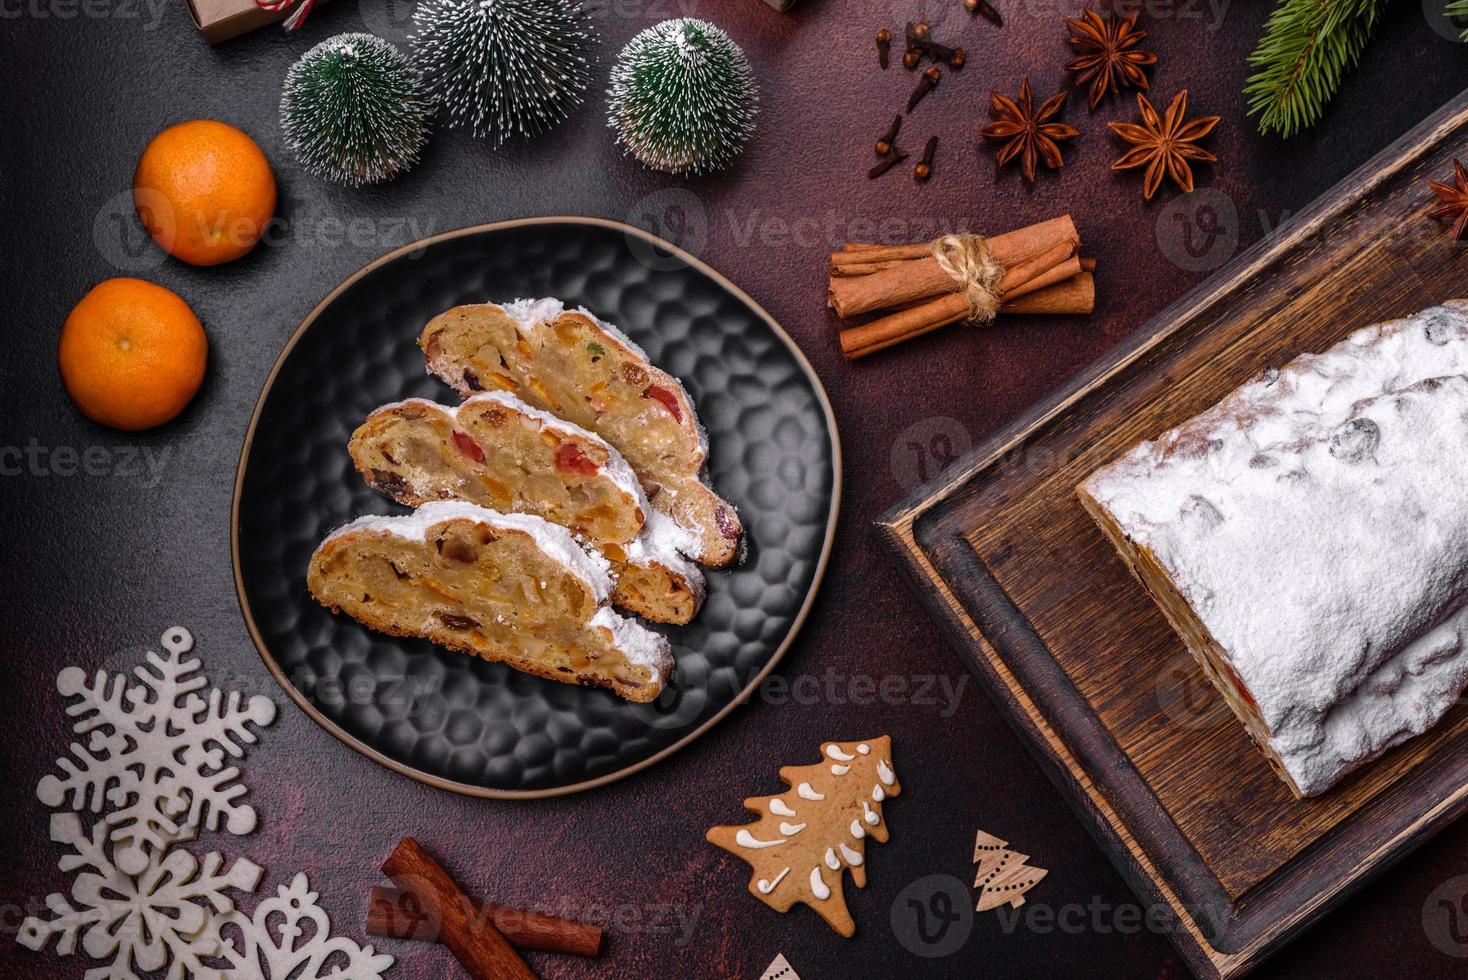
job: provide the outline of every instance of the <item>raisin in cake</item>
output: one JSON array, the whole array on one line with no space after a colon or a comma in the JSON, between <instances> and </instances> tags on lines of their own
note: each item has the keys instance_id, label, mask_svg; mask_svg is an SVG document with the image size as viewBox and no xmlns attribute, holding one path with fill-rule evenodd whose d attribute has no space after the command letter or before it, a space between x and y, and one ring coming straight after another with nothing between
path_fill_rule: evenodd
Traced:
<instances>
[{"instance_id":1,"label":"raisin in cake","mask_svg":"<svg viewBox=\"0 0 1468 980\"><path fill-rule=\"evenodd\" d=\"M1080 499L1150 592L1276 769L1298 795L1318 795L1356 767L1431 726L1454 703L1468 678L1468 301L1456 300L1409 318L1364 328L1324 354L1305 356L1250 383L1201 415L1096 472L1078 489Z\"/></svg>"},{"instance_id":2,"label":"raisin in cake","mask_svg":"<svg viewBox=\"0 0 1468 980\"><path fill-rule=\"evenodd\" d=\"M648 702L659 695L673 666L668 640L635 622L610 609L611 580L605 560L580 548L568 530L533 516L501 514L463 502L433 502L406 517L363 517L333 532L319 546L309 562L308 587L317 600L334 611L345 612L371 628L394 635L418 637L549 679L606 687L631 701Z\"/></svg>"},{"instance_id":3,"label":"raisin in cake","mask_svg":"<svg viewBox=\"0 0 1468 980\"><path fill-rule=\"evenodd\" d=\"M477 394L453 408L422 399L411 399L377 408L354 433L348 448L356 467L370 485L409 507L440 499L459 499L501 511L532 514L567 528L611 561L615 582L612 603L658 622L685 624L697 613L706 589L702 574L678 549L696 547L697 541L650 507L632 470L609 444L588 431L524 404L506 391Z\"/></svg>"},{"instance_id":4,"label":"raisin in cake","mask_svg":"<svg viewBox=\"0 0 1468 980\"><path fill-rule=\"evenodd\" d=\"M653 506L696 535L698 549L687 557L717 568L736 559L743 530L734 509L702 482L709 444L681 382L650 364L645 352L616 328L584 310L568 310L556 299L459 306L433 318L419 337L429 371L467 397L481 390L509 390L526 402L599 434L618 450L636 472Z\"/></svg>"}]
</instances>

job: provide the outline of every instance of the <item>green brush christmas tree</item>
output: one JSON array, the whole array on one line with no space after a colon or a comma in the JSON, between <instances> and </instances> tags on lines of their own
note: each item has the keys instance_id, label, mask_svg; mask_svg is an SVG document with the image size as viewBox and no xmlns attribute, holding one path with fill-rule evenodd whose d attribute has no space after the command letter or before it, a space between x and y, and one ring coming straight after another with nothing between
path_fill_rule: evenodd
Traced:
<instances>
[{"instance_id":1,"label":"green brush christmas tree","mask_svg":"<svg viewBox=\"0 0 1468 980\"><path fill-rule=\"evenodd\" d=\"M694 173L722 169L738 155L753 132L759 101L754 74L743 51L725 32L708 22L686 18L665 21L639 33L620 53L613 68L609 93L609 123L628 152L648 166L672 173Z\"/></svg>"},{"instance_id":2,"label":"green brush christmas tree","mask_svg":"<svg viewBox=\"0 0 1468 980\"><path fill-rule=\"evenodd\" d=\"M393 44L365 33L346 33L327 39L308 50L287 72L280 104L280 115L285 141L309 174L356 187L386 181L413 167L427 134L426 106L418 92L419 77L406 58Z\"/></svg>"},{"instance_id":3,"label":"green brush christmas tree","mask_svg":"<svg viewBox=\"0 0 1468 980\"><path fill-rule=\"evenodd\" d=\"M587 59L596 42L586 11L577 0L422 0L413 14L414 34L409 38L430 99L442 110L450 125L471 130L475 136L491 138L497 145L514 136L534 137L565 119L571 110L581 104L592 75Z\"/></svg>"}]
</instances>

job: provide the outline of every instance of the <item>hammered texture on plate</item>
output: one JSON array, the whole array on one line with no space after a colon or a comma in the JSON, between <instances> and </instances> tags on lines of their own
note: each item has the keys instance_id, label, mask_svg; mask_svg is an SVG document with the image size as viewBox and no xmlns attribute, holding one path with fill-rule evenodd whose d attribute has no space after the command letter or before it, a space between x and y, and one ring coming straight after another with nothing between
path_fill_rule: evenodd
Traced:
<instances>
[{"instance_id":1,"label":"hammered texture on plate","mask_svg":"<svg viewBox=\"0 0 1468 980\"><path fill-rule=\"evenodd\" d=\"M653 247L641 233L570 221L486 229L445 239L387 261L344 289L304 330L269 384L240 467L236 558L242 602L258 633L266 656L301 697L343 733L414 772L471 790L521 793L554 790L619 772L680 741L737 699L786 642L817 579L835 501L838 453L818 383L770 323L716 279ZM711 485L738 508L747 532L748 558L736 567L709 571L708 603L688 627L657 627L673 644L678 668L662 699L649 705L632 705L603 690L554 683L417 641L377 634L316 604L304 585L309 556L328 531L361 514L407 512L363 485L345 449L352 430L379 404L418 395L454 404L456 394L427 374L415 339L430 318L456 304L555 296L620 325L662 367L683 380L709 433Z\"/></svg>"}]
</instances>

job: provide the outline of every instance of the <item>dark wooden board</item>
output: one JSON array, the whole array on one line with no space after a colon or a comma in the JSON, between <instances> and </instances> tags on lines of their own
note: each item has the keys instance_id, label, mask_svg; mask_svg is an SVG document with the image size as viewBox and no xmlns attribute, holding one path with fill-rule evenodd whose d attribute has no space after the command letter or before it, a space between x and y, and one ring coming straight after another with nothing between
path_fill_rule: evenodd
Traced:
<instances>
[{"instance_id":1,"label":"dark wooden board","mask_svg":"<svg viewBox=\"0 0 1468 980\"><path fill-rule=\"evenodd\" d=\"M1315 800L1296 801L1226 710L1163 617L1077 502L1073 488L1092 470L1210 406L1264 369L1331 346L1361 326L1412 313L1446 298L1468 296L1468 252L1425 215L1434 202L1427 178L1448 179L1454 154L1468 158L1468 94L1457 98L1317 201L1307 211L1141 329L1093 367L878 522L923 599L949 630L957 647L1142 898L1169 903L1177 917L1176 942L1201 976L1236 977L1468 807L1468 705L1460 704L1430 733L1405 744Z\"/></svg>"}]
</instances>

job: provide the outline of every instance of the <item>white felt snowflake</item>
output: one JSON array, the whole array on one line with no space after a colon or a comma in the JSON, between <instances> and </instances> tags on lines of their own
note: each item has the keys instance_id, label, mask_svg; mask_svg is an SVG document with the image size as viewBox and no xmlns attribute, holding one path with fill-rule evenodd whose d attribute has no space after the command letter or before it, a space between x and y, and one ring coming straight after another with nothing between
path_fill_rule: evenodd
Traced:
<instances>
[{"instance_id":1,"label":"white felt snowflake","mask_svg":"<svg viewBox=\"0 0 1468 980\"><path fill-rule=\"evenodd\" d=\"M17 942L36 951L57 936L57 952L65 956L75 952L79 935L84 953L96 960L111 960L106 966L87 971L85 980L135 980L137 973L160 970L167 964L169 980L220 976L203 961L220 956L225 951L211 912L222 914L234 911L228 890L253 891L261 876L261 868L243 857L225 870L223 858L216 852L208 853L201 862L181 846L147 851L145 867L136 875L121 871L108 855L108 825L98 820L89 835L76 812L52 815L51 838L75 851L59 861L63 872L77 871L69 900L61 894L51 894L45 902L55 918L44 920L29 916L22 924Z\"/></svg>"},{"instance_id":2,"label":"white felt snowflake","mask_svg":"<svg viewBox=\"0 0 1468 980\"><path fill-rule=\"evenodd\" d=\"M271 979L341 977L356 980L375 980L393 964L393 956L374 953L372 946L360 947L349 939L331 936L328 915L317 904L318 893L310 891L306 875L298 873L288 886L280 886L275 897L260 902L251 918L237 911L219 919L228 948L223 953L240 977L267 977ZM231 936L236 929L240 936Z\"/></svg>"},{"instance_id":3,"label":"white felt snowflake","mask_svg":"<svg viewBox=\"0 0 1468 980\"><path fill-rule=\"evenodd\" d=\"M83 671L69 667L58 676L58 691L82 699L67 710L89 743L70 747L78 762L59 760L65 777L47 776L37 794L47 805L97 814L86 831L80 811L52 815L51 837L72 850L59 861L62 872L76 872L69 895L51 894L46 901L51 918L27 917L17 938L26 947L39 951L54 938L58 955L81 951L105 964L87 971L85 980L139 980L140 974L162 974L169 980L379 980L394 958L330 933L330 922L302 873L247 915L236 908L230 892L253 893L263 869L245 857L228 866L216 851L200 859L182 845L194 838L202 825L215 830L222 816L230 833L249 833L257 823L253 808L235 802L245 791L236 768L223 766L225 753L238 757L255 736L248 726L269 724L275 713L270 699L209 691L206 699L195 693L207 685L198 660L183 657L194 645L188 630L175 627L162 636L168 656L148 653L150 668L136 668L139 685L128 687L126 677L98 672L89 686Z\"/></svg>"},{"instance_id":4,"label":"white felt snowflake","mask_svg":"<svg viewBox=\"0 0 1468 980\"><path fill-rule=\"evenodd\" d=\"M57 677L57 687L62 695L81 698L65 710L78 719L73 730L89 739L71 744L72 757L57 760L62 776L48 775L39 782L36 795L47 805L57 809L68 802L72 810L104 814L120 871L136 876L149 865L149 849L163 849L186 828L218 829L222 817L229 833L246 834L257 825L254 808L236 801L246 792L236 767L224 765L226 754L238 758L256 738L249 725L267 726L275 716L274 702L260 694L245 700L239 693L210 689L205 698L196 693L209 685L197 658L186 656L194 644L188 630L175 626L162 636L165 657L149 650L146 664L133 669L139 683L130 686L126 675L97 672L90 681L82 669L68 666Z\"/></svg>"}]
</instances>

